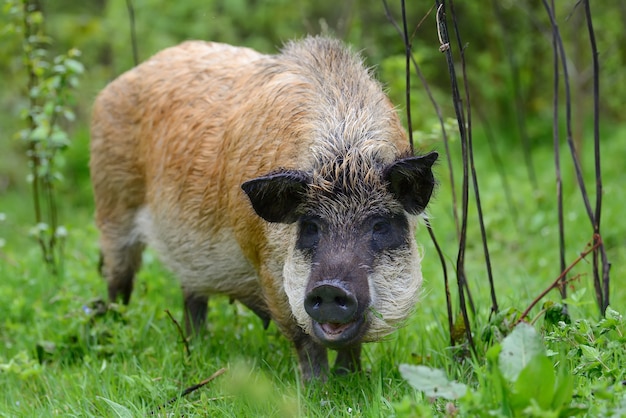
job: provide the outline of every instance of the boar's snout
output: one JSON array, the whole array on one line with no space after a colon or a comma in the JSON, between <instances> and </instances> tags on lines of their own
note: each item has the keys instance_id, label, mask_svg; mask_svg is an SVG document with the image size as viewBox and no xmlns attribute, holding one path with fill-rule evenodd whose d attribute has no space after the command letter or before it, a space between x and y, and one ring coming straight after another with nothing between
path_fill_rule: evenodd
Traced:
<instances>
[{"instance_id":1,"label":"boar's snout","mask_svg":"<svg viewBox=\"0 0 626 418\"><path fill-rule=\"evenodd\" d=\"M322 283L315 287L306 295L305 304L305 310L313 320L319 323L331 323L344 324L352 321L357 311L358 306L358 302L354 294L340 284Z\"/></svg>"},{"instance_id":2,"label":"boar's snout","mask_svg":"<svg viewBox=\"0 0 626 418\"><path fill-rule=\"evenodd\" d=\"M331 348L337 348L350 345L358 341L364 330L364 317L358 313L359 303L354 293L342 283L325 281L313 287L306 295L304 303L306 311L312 320L313 330L314 335L325 345Z\"/></svg>"}]
</instances>

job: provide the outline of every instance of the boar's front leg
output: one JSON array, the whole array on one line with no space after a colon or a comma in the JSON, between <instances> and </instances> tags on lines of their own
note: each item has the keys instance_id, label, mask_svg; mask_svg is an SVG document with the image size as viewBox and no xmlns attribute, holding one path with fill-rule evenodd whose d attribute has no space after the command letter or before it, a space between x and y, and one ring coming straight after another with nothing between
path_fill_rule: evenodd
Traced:
<instances>
[{"instance_id":1,"label":"boar's front leg","mask_svg":"<svg viewBox=\"0 0 626 418\"><path fill-rule=\"evenodd\" d=\"M268 329L271 319L271 315L264 301L260 298L254 295L247 297L239 297L236 299L249 309L253 311L262 321L264 329Z\"/></svg>"},{"instance_id":2,"label":"boar's front leg","mask_svg":"<svg viewBox=\"0 0 626 418\"><path fill-rule=\"evenodd\" d=\"M352 372L356 372L361 370L361 344L355 344L355 345L339 350L336 360L335 359L334 371L336 374L343 375Z\"/></svg>"},{"instance_id":3,"label":"boar's front leg","mask_svg":"<svg viewBox=\"0 0 626 418\"><path fill-rule=\"evenodd\" d=\"M328 364L327 349L323 346L317 343L308 335L301 331L296 339L293 340L297 351L302 380L307 382L315 378L318 378L325 382L328 374Z\"/></svg>"}]
</instances>

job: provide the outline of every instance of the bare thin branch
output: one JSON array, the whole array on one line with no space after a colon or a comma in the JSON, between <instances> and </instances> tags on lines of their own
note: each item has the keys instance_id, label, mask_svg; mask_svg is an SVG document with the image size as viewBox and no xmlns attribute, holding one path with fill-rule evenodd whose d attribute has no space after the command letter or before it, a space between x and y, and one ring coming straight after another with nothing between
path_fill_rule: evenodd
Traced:
<instances>
[{"instance_id":1,"label":"bare thin branch","mask_svg":"<svg viewBox=\"0 0 626 418\"><path fill-rule=\"evenodd\" d=\"M596 202L594 214L594 233L599 235L600 233L602 202L602 189L603 191L602 181L600 143L600 122L599 99L599 72L598 51L596 43L589 0L583 0L592 55L593 69L593 105L594 125L593 129L594 135L594 158L596 190ZM593 253L593 263L594 281L600 283L598 260L598 250L601 254L602 268L602 290L603 298L600 309L603 316L609 304L609 274L610 266L607 257L604 245L602 245Z\"/></svg>"},{"instance_id":2,"label":"bare thin branch","mask_svg":"<svg viewBox=\"0 0 626 418\"><path fill-rule=\"evenodd\" d=\"M547 11L560 56L565 89L566 103L566 117L567 141L575 170L577 182L580 190L585 209L592 225L594 232L599 229L599 223L596 218L596 214L592 209L588 194L586 188L579 159L572 136L571 127L571 96L565 51L556 20L554 14L554 10L548 5L547 0L542 0L544 7ZM607 291L609 278L608 271L610 267L605 255L603 246L601 246L603 257L603 266L606 267L605 272L604 283L600 282L596 261L594 264L594 285L597 302L603 315L606 309L608 298L604 291L606 285ZM600 168L599 151L599 137L597 141L594 136L594 147L597 149L596 162L596 186L598 185ZM597 128L598 130L597 135L599 136L599 125L596 116L594 124L594 135ZM597 61L597 50L594 55ZM597 73L597 69L595 66L593 71Z\"/></svg>"},{"instance_id":3,"label":"bare thin branch","mask_svg":"<svg viewBox=\"0 0 626 418\"><path fill-rule=\"evenodd\" d=\"M186 356L190 356L191 352L188 343L187 339L179 322L176 320L168 309L164 310L171 320L175 325L183 343L185 350Z\"/></svg>"},{"instance_id":4,"label":"bare thin branch","mask_svg":"<svg viewBox=\"0 0 626 418\"><path fill-rule=\"evenodd\" d=\"M449 283L446 261L442 250L438 243L433 230L428 220L426 220L426 226L432 241L435 246L442 267L444 279L444 287L446 298L447 313L448 319L450 342L450 346L454 346L455 342L453 337L454 327L452 305Z\"/></svg>"},{"instance_id":5,"label":"bare thin branch","mask_svg":"<svg viewBox=\"0 0 626 418\"><path fill-rule=\"evenodd\" d=\"M562 279L582 260L589 254L596 250L602 243L601 237L598 235L594 235L593 241L587 244L587 248L563 271L561 273L549 286L536 297L521 315L516 324L524 320L535 305L548 293L555 288L560 287L563 283Z\"/></svg>"},{"instance_id":6,"label":"bare thin branch","mask_svg":"<svg viewBox=\"0 0 626 418\"><path fill-rule=\"evenodd\" d=\"M135 66L139 64L139 58L136 33L135 16L134 8L131 0L126 0L126 3L129 17L130 27L131 42L133 55L133 60Z\"/></svg>"},{"instance_id":7,"label":"bare thin branch","mask_svg":"<svg viewBox=\"0 0 626 418\"><path fill-rule=\"evenodd\" d=\"M457 237L459 236L459 225L455 182L453 168L449 146L449 141L442 112L440 107L436 101L433 95L429 85L411 51L410 58L416 72L424 90L430 101L435 111L440 124L448 167L453 207L453 215L455 222ZM403 37L402 30L392 15L386 0L382 0L387 18L394 27L400 36ZM416 30L420 27L422 23L434 8L434 4L416 26Z\"/></svg>"},{"instance_id":8,"label":"bare thin branch","mask_svg":"<svg viewBox=\"0 0 626 418\"><path fill-rule=\"evenodd\" d=\"M441 12L442 19L438 18L438 33L440 37L440 44L445 47L439 49L445 54L450 78L453 102L461 140L461 148L463 164L463 172L461 210L461 224L458 253L456 266L457 276L457 283L459 291L459 303L465 326L466 335L472 351L476 350L472 334L465 298L466 293L473 313L475 309L465 274L465 253L467 234L468 206L469 198L469 167L467 127L465 117L465 112L459 90L454 63L449 43L449 39L445 15L445 3L436 0L437 10L437 17ZM462 46L457 30L457 38L461 52L461 62L464 67L464 59ZM455 23L454 12L451 8L452 19Z\"/></svg>"},{"instance_id":9,"label":"bare thin branch","mask_svg":"<svg viewBox=\"0 0 626 418\"><path fill-rule=\"evenodd\" d=\"M554 35L556 39L561 62L561 66L563 73L563 77L565 89L566 103L566 128L567 134L566 136L575 170L577 180L585 208L589 218L594 225L595 217L590 202L582 174L582 171L572 136L571 123L571 96L569 78L566 55L559 29L555 19L554 13L548 4L546 0L542 0L549 17Z\"/></svg>"},{"instance_id":10,"label":"bare thin branch","mask_svg":"<svg viewBox=\"0 0 626 418\"><path fill-rule=\"evenodd\" d=\"M405 48L405 95L407 119L407 125L409 136L411 155L415 154L414 150L413 133L411 111L411 105L410 78L411 72L410 68L411 64L411 41L409 37L406 13L405 1L401 0L402 20L403 27L402 29Z\"/></svg>"},{"instance_id":11,"label":"bare thin branch","mask_svg":"<svg viewBox=\"0 0 626 418\"><path fill-rule=\"evenodd\" d=\"M562 180L560 162L559 116L559 58L556 35L553 30L552 44L553 52L553 144L556 184L558 228L559 248L559 271L564 271L566 267L565 254L566 250L565 243L565 235L563 207ZM560 287L561 297L565 298L567 294L567 289L565 285ZM563 275L562 280L564 283L567 279L567 275ZM554 0L551 0L554 11Z\"/></svg>"}]
</instances>

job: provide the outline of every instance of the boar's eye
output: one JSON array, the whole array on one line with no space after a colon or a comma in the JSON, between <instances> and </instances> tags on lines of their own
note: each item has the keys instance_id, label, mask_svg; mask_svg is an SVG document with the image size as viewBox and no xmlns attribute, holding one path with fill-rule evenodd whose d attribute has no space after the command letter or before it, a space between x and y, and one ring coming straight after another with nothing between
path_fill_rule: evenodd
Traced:
<instances>
[{"instance_id":1,"label":"boar's eye","mask_svg":"<svg viewBox=\"0 0 626 418\"><path fill-rule=\"evenodd\" d=\"M302 224L302 234L306 236L316 236L318 233L318 227L316 223L309 221L304 221Z\"/></svg>"},{"instance_id":2,"label":"boar's eye","mask_svg":"<svg viewBox=\"0 0 626 418\"><path fill-rule=\"evenodd\" d=\"M408 223L405 217L401 216L395 217L378 217L371 219L370 223L371 239L371 244L374 251L380 251L397 248L407 243L408 229Z\"/></svg>"},{"instance_id":3,"label":"boar's eye","mask_svg":"<svg viewBox=\"0 0 626 418\"><path fill-rule=\"evenodd\" d=\"M319 240L319 236L320 228L319 223L312 219L305 218L300 221L299 230L299 235L297 244L299 249L308 249L313 248L318 245Z\"/></svg>"},{"instance_id":4,"label":"boar's eye","mask_svg":"<svg viewBox=\"0 0 626 418\"><path fill-rule=\"evenodd\" d=\"M385 220L376 220L372 226L372 230L373 234L378 235L382 235L386 234L390 231L391 227L389 221Z\"/></svg>"}]
</instances>

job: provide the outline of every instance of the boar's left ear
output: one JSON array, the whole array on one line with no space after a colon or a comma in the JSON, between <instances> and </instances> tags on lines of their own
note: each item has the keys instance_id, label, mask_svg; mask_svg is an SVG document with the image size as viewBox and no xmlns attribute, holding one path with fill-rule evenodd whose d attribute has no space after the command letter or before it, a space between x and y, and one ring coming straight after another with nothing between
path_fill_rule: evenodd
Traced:
<instances>
[{"instance_id":1,"label":"boar's left ear","mask_svg":"<svg viewBox=\"0 0 626 418\"><path fill-rule=\"evenodd\" d=\"M309 182L309 178L307 174L303 172L294 170L287 170L260 177L244 182L241 187L249 198L256 213L268 222L287 223L295 222L297 219L296 209L302 203Z\"/></svg>"},{"instance_id":2,"label":"boar's left ear","mask_svg":"<svg viewBox=\"0 0 626 418\"><path fill-rule=\"evenodd\" d=\"M435 183L431 167L438 157L438 152L433 152L420 156L404 158L396 161L385 168L383 172L383 179L388 182L390 191L402 204L405 210L412 214L419 214L425 209L430 199Z\"/></svg>"}]
</instances>

